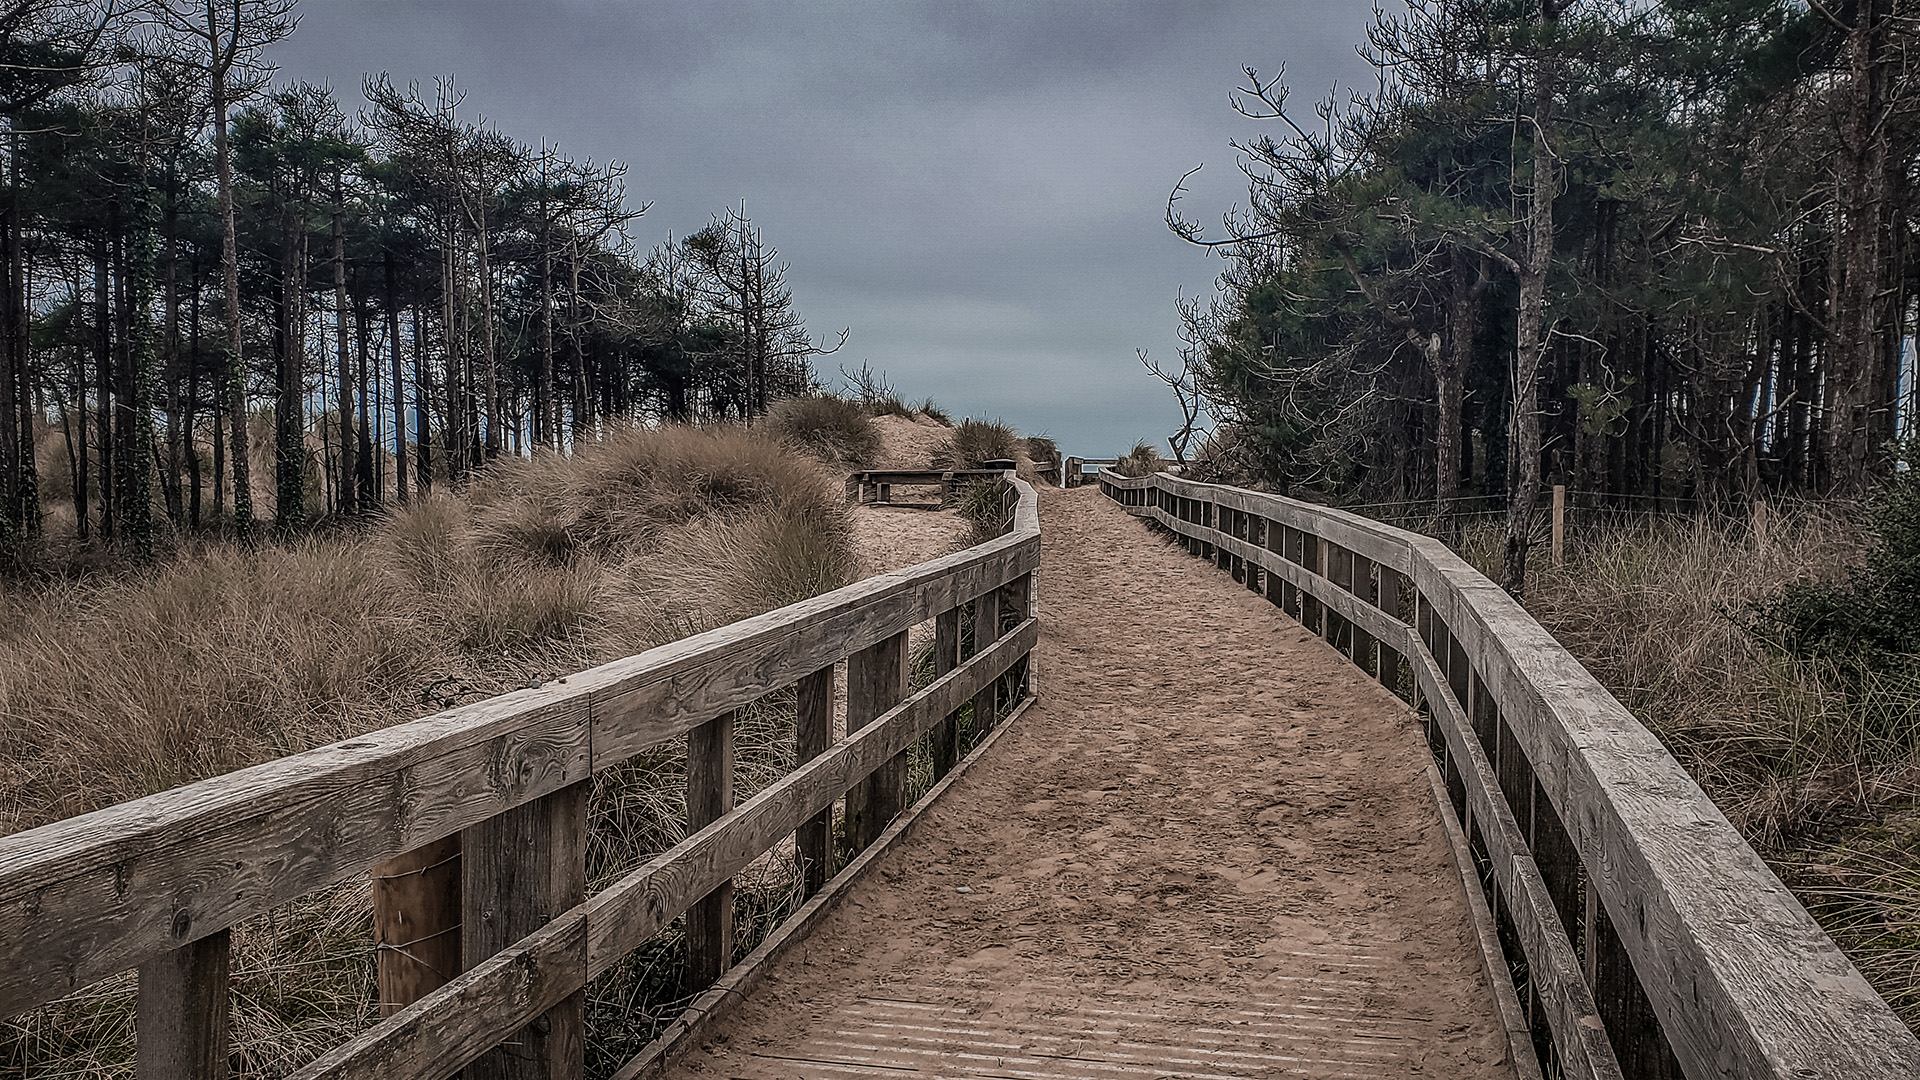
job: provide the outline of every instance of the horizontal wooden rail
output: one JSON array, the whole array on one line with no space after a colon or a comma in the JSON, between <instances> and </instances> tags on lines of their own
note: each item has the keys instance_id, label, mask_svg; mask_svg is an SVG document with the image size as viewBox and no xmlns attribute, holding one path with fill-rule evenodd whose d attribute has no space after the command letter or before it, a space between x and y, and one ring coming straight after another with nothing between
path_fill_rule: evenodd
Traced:
<instances>
[{"instance_id":1,"label":"horizontal wooden rail","mask_svg":"<svg viewBox=\"0 0 1920 1080\"><path fill-rule=\"evenodd\" d=\"M1920 1043L1660 743L1519 605L1438 541L1341 511L1242 489L1196 483L1163 474L1132 479L1101 470L1102 491L1268 597L1379 679L1420 706L1450 793L1482 870L1550 1075L1585 1077L1891 1078L1920 1076Z\"/></svg>"},{"instance_id":2,"label":"horizontal wooden rail","mask_svg":"<svg viewBox=\"0 0 1920 1080\"><path fill-rule=\"evenodd\" d=\"M296 1080L377 1076L397 1080L445 1076L469 1063L491 1044L485 1037L490 1030L518 1028L609 969L716 886L747 867L777 841L920 738L963 703L1007 672L1037 641L1038 622L1030 617L987 649L714 822L524 940L294 1074Z\"/></svg>"},{"instance_id":3,"label":"horizontal wooden rail","mask_svg":"<svg viewBox=\"0 0 1920 1080\"><path fill-rule=\"evenodd\" d=\"M847 484L848 496L856 503L892 503L892 487L939 487L941 505L951 505L958 497L961 489L973 484L999 482L1004 471L996 469L958 469L951 470L867 470L851 474Z\"/></svg>"},{"instance_id":4,"label":"horizontal wooden rail","mask_svg":"<svg viewBox=\"0 0 1920 1080\"><path fill-rule=\"evenodd\" d=\"M226 930L313 891L377 870L410 875L446 862L419 858L429 844L459 864L434 879L461 911L462 973L394 1015L313 1065L314 1075L445 1075L481 1059L486 1050L519 1035L515 1075L577 1076L582 987L650 935L792 833L809 882L824 881L832 802L972 699L979 720L989 721L1002 695L1018 691L1035 635L1032 588L1040 554L1035 492L1007 471L972 478L1001 488L1004 535L970 548L530 689L495 698L0 839L0 1015L16 1014L133 967L141 968L142 1015L194 1013L140 1029L141 1075L208 1076L225 1057ZM785 779L736 808L723 790L717 819L610 889L584 899L585 794L593 775L685 734L730 762L732 712L778 691L798 686L800 763ZM904 688L903 635L926 622L957 625L972 610L973 655L944 666L940 680L823 751L838 660L891 656ZM413 895L417 889L375 890L381 903ZM710 905L725 942L731 913ZM427 897L436 919L448 908L445 898ZM404 926L413 911L375 922Z\"/></svg>"}]
</instances>

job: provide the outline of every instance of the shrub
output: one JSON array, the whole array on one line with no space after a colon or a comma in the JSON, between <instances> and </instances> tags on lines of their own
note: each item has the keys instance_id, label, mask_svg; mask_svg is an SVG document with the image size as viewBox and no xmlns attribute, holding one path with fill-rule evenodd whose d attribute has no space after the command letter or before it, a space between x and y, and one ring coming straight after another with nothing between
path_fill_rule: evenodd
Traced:
<instances>
[{"instance_id":1,"label":"shrub","mask_svg":"<svg viewBox=\"0 0 1920 1080\"><path fill-rule=\"evenodd\" d=\"M1165 468L1167 462L1152 444L1140 440L1128 452L1117 459L1113 469L1119 475L1132 478L1144 477L1160 471Z\"/></svg>"},{"instance_id":2,"label":"shrub","mask_svg":"<svg viewBox=\"0 0 1920 1080\"><path fill-rule=\"evenodd\" d=\"M1863 562L1837 581L1802 578L1789 584L1777 595L1755 606L1759 619L1756 629L1790 654L1805 659L1819 658L1849 670L1883 672L1912 669L1920 659L1920 473L1909 470L1895 474L1868 509L1869 543Z\"/></svg>"},{"instance_id":3,"label":"shrub","mask_svg":"<svg viewBox=\"0 0 1920 1080\"><path fill-rule=\"evenodd\" d=\"M984 461L1019 458L1023 443L1020 437L1009 425L996 421L970 418L960 422L932 456L932 465L936 468L977 468Z\"/></svg>"},{"instance_id":4,"label":"shrub","mask_svg":"<svg viewBox=\"0 0 1920 1080\"><path fill-rule=\"evenodd\" d=\"M872 422L872 415L858 403L827 395L787 398L774 404L762 423L772 435L836 468L852 470L870 467L881 451L881 439Z\"/></svg>"}]
</instances>

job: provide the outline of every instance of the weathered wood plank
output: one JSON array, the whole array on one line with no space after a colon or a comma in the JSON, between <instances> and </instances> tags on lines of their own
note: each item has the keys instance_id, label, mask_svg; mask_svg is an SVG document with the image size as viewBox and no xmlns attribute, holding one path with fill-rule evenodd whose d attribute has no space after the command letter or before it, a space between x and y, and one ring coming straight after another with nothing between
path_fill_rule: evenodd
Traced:
<instances>
[{"instance_id":1,"label":"weathered wood plank","mask_svg":"<svg viewBox=\"0 0 1920 1080\"><path fill-rule=\"evenodd\" d=\"M463 970L460 931L462 915L459 833L428 844L374 867L371 875L378 986L382 1015L390 1015L443 985Z\"/></svg>"},{"instance_id":2,"label":"weathered wood plank","mask_svg":"<svg viewBox=\"0 0 1920 1080\"><path fill-rule=\"evenodd\" d=\"M586 899L586 809L590 783L582 781L470 827L461 834L462 955L469 969L516 945ZM554 1002L535 1022L518 1030L504 1026L493 1031L493 1041L503 1044L471 1062L464 1080L577 1080L584 1068L585 1036L584 990Z\"/></svg>"},{"instance_id":3,"label":"weathered wood plank","mask_svg":"<svg viewBox=\"0 0 1920 1080\"><path fill-rule=\"evenodd\" d=\"M826 751L833 743L834 684L835 668L830 664L800 680L796 687L796 766L804 765ZM796 850L801 863L804 895L811 896L818 892L828 879L832 861L832 838L833 808L830 804L796 829Z\"/></svg>"},{"instance_id":4,"label":"weathered wood plank","mask_svg":"<svg viewBox=\"0 0 1920 1080\"><path fill-rule=\"evenodd\" d=\"M391 1017L327 1052L294 1074L289 1080L440 1080L470 1065L502 1040L582 992L586 984L587 916L582 904Z\"/></svg>"},{"instance_id":5,"label":"weathered wood plank","mask_svg":"<svg viewBox=\"0 0 1920 1080\"><path fill-rule=\"evenodd\" d=\"M589 776L586 702L541 688L454 711L0 839L0 940L8 943L9 964L0 965L0 1015L10 1015L227 927L305 894L367 871L371 866Z\"/></svg>"},{"instance_id":6,"label":"weathered wood plank","mask_svg":"<svg viewBox=\"0 0 1920 1080\"><path fill-rule=\"evenodd\" d=\"M847 663L848 689L846 723L850 734L881 717L907 696L906 635L905 630L849 656ZM846 837L851 851L858 852L870 844L905 805L905 747L895 758L883 764L846 794Z\"/></svg>"},{"instance_id":7,"label":"weathered wood plank","mask_svg":"<svg viewBox=\"0 0 1920 1080\"><path fill-rule=\"evenodd\" d=\"M570 999L703 896L758 858L769 846L907 746L982 685L989 684L1037 641L1038 624L1030 620L975 658L792 772L673 848L426 997L322 1056L294 1075L294 1080L439 1080L467 1065L503 1038Z\"/></svg>"},{"instance_id":8,"label":"weathered wood plank","mask_svg":"<svg viewBox=\"0 0 1920 1080\"><path fill-rule=\"evenodd\" d=\"M994 590L977 596L973 603L973 630L974 650L976 654L990 647L999 635L999 590ZM972 728L975 734L993 727L996 722L995 687L990 683L971 698Z\"/></svg>"},{"instance_id":9,"label":"weathered wood plank","mask_svg":"<svg viewBox=\"0 0 1920 1080\"><path fill-rule=\"evenodd\" d=\"M1499 897L1515 927L1529 966L1534 991L1551 1015L1549 1027L1565 1075L1610 1080L1622 1076L1577 955L1553 908L1527 847L1526 836L1502 794L1494 770L1455 694L1424 644L1410 631L1402 643L1433 722L1443 735L1452 779L1462 786L1468 826L1479 837L1491 862Z\"/></svg>"},{"instance_id":10,"label":"weathered wood plank","mask_svg":"<svg viewBox=\"0 0 1920 1080\"><path fill-rule=\"evenodd\" d=\"M224 1080L229 1074L229 993L230 933L220 931L150 960L140 966L136 1012L137 1060L137 1080Z\"/></svg>"},{"instance_id":11,"label":"weathered wood plank","mask_svg":"<svg viewBox=\"0 0 1920 1080\"><path fill-rule=\"evenodd\" d=\"M735 760L734 727L735 713L727 712L688 733L686 775L687 834L693 834L722 817L733 808ZM685 912L686 951L683 989L689 993L706 989L731 963L733 948L733 884L730 878L719 883Z\"/></svg>"},{"instance_id":12,"label":"weathered wood plank","mask_svg":"<svg viewBox=\"0 0 1920 1080\"><path fill-rule=\"evenodd\" d=\"M682 842L589 900L590 920L589 972L596 977L644 942L717 881L730 877L759 857L774 841L895 757L934 724L982 688L990 685L1034 646L1039 624L1030 619L947 675L839 741L831 751L803 765L740 805L723 819Z\"/></svg>"},{"instance_id":13,"label":"weathered wood plank","mask_svg":"<svg viewBox=\"0 0 1920 1080\"><path fill-rule=\"evenodd\" d=\"M945 675L958 666L959 658L961 608L955 607L938 615L935 620L935 633L932 656L933 671L936 678ZM949 715L931 733L931 753L933 776L936 781L945 776L957 762L957 716Z\"/></svg>"},{"instance_id":14,"label":"weathered wood plank","mask_svg":"<svg viewBox=\"0 0 1920 1080\"><path fill-rule=\"evenodd\" d=\"M584 778L838 659L849 648L862 647L1033 570L1038 561L1038 507L1032 488L1015 481L1014 532L994 541L567 678L0 839L0 941L10 943L14 963L0 968L0 1016L16 1013L237 923Z\"/></svg>"}]
</instances>

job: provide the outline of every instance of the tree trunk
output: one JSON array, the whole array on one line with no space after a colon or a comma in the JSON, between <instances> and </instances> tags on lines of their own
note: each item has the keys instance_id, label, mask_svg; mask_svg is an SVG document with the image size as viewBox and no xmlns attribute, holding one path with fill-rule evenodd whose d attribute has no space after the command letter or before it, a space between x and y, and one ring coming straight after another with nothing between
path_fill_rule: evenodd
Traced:
<instances>
[{"instance_id":1,"label":"tree trunk","mask_svg":"<svg viewBox=\"0 0 1920 1080\"><path fill-rule=\"evenodd\" d=\"M1541 455L1540 379L1548 344L1545 322L1546 288L1553 261L1554 227L1553 203L1558 185L1556 152L1551 141L1556 71L1549 50L1556 46L1547 40L1535 60L1535 94L1532 116L1532 169L1526 219L1525 246L1521 265L1510 442L1509 494L1502 585L1516 597L1524 596L1527 554L1534 522L1535 506L1542 490ZM1545 35L1550 35L1559 15L1553 0L1542 0L1538 20Z\"/></svg>"},{"instance_id":2,"label":"tree trunk","mask_svg":"<svg viewBox=\"0 0 1920 1080\"><path fill-rule=\"evenodd\" d=\"M1893 103L1889 41L1891 30L1890 0L1859 0L1842 49L1846 81L1841 91L1840 152L1835 155L1832 253L1828 261L1827 335L1830 346L1824 389L1824 463L1831 492L1853 495L1863 490L1878 455L1876 432L1890 432L1891 386L1883 386L1887 359L1881 355L1892 289L1889 252L1890 125Z\"/></svg>"},{"instance_id":3,"label":"tree trunk","mask_svg":"<svg viewBox=\"0 0 1920 1080\"><path fill-rule=\"evenodd\" d=\"M227 337L227 367L224 394L228 416L235 536L243 545L252 543L253 513L249 474L246 387L246 371L243 354L244 332L241 316L231 150L229 141L227 88L218 35L212 37L211 113L214 130L217 186L222 232L221 264Z\"/></svg>"},{"instance_id":4,"label":"tree trunk","mask_svg":"<svg viewBox=\"0 0 1920 1080\"><path fill-rule=\"evenodd\" d=\"M177 189L169 174L164 224L165 239L164 260L164 321L161 366L166 382L165 416L167 421L166 444L166 466L163 484L169 516L176 526L184 522L186 515L181 480L188 436L181 398L181 359L179 346L178 217Z\"/></svg>"},{"instance_id":5,"label":"tree trunk","mask_svg":"<svg viewBox=\"0 0 1920 1080\"><path fill-rule=\"evenodd\" d=\"M412 308L414 371L414 446L415 450L417 491L423 498L431 490L432 476L431 440L429 435L431 390L430 367L427 361L428 350L424 316L420 304L416 302Z\"/></svg>"},{"instance_id":6,"label":"tree trunk","mask_svg":"<svg viewBox=\"0 0 1920 1080\"><path fill-rule=\"evenodd\" d=\"M305 297L306 271L303 241L304 232L289 191L281 209L281 293L278 305L278 366L275 417L275 531L282 536L291 536L305 519L305 436L306 386L304 369Z\"/></svg>"},{"instance_id":7,"label":"tree trunk","mask_svg":"<svg viewBox=\"0 0 1920 1080\"><path fill-rule=\"evenodd\" d=\"M357 513L356 487L358 474L354 432L355 410L350 360L344 240L343 176L336 171L331 223L335 335L337 370L337 396L339 455L338 506L343 514Z\"/></svg>"},{"instance_id":8,"label":"tree trunk","mask_svg":"<svg viewBox=\"0 0 1920 1080\"><path fill-rule=\"evenodd\" d=\"M397 500L403 506L409 503L407 430L400 336L400 317L398 305L395 262L391 249L383 251L383 263L388 341L391 361L391 399L393 426L393 452ZM416 362L419 354L417 331L415 344Z\"/></svg>"}]
</instances>

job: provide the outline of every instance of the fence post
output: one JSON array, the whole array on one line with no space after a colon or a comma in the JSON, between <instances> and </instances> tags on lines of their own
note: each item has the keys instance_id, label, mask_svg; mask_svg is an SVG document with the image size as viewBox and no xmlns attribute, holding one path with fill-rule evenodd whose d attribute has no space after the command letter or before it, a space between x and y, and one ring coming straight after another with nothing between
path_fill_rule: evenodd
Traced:
<instances>
[{"instance_id":1,"label":"fence post","mask_svg":"<svg viewBox=\"0 0 1920 1080\"><path fill-rule=\"evenodd\" d=\"M1009 623L1018 624L1031 616L1034 591L1034 576L1029 572L1003 585L999 591L998 607L1000 618L995 628L997 639L1000 624ZM1001 704L1002 713L1010 713L1014 704L1025 694L1029 662L1023 657L996 683L1006 688L1006 695Z\"/></svg>"},{"instance_id":2,"label":"fence post","mask_svg":"<svg viewBox=\"0 0 1920 1080\"><path fill-rule=\"evenodd\" d=\"M999 636L999 590L990 590L975 598L973 608L973 654L976 655L988 648ZM977 739L980 734L993 727L997 720L995 706L995 687L990 684L978 692L971 700L973 736Z\"/></svg>"},{"instance_id":3,"label":"fence post","mask_svg":"<svg viewBox=\"0 0 1920 1080\"><path fill-rule=\"evenodd\" d=\"M795 731L796 765L810 761L826 751L833 741L832 731L835 667L830 664L800 680L796 687L796 710ZM803 895L812 896L824 887L830 868L833 808L829 805L797 829L796 850L802 864Z\"/></svg>"},{"instance_id":4,"label":"fence post","mask_svg":"<svg viewBox=\"0 0 1920 1080\"><path fill-rule=\"evenodd\" d=\"M847 729L849 734L866 726L906 697L906 634L902 631L848 657ZM846 798L846 832L851 851L860 851L872 843L904 806L906 757L904 752L887 761L849 791Z\"/></svg>"},{"instance_id":5,"label":"fence post","mask_svg":"<svg viewBox=\"0 0 1920 1080\"><path fill-rule=\"evenodd\" d=\"M229 997L230 931L221 930L150 960L139 967L136 1010L137 1080L224 1080L229 1074Z\"/></svg>"},{"instance_id":6,"label":"fence post","mask_svg":"<svg viewBox=\"0 0 1920 1080\"><path fill-rule=\"evenodd\" d=\"M1551 564L1557 568L1563 564L1566 487L1562 484L1555 484L1552 489L1551 532Z\"/></svg>"},{"instance_id":7,"label":"fence post","mask_svg":"<svg viewBox=\"0 0 1920 1080\"><path fill-rule=\"evenodd\" d=\"M460 835L456 833L402 854L375 867L371 872L378 989L382 1016L388 1016L445 984L461 971L461 902Z\"/></svg>"},{"instance_id":8,"label":"fence post","mask_svg":"<svg viewBox=\"0 0 1920 1080\"><path fill-rule=\"evenodd\" d=\"M467 970L542 927L586 898L585 850L586 807L590 781L580 781L470 826L461 833L462 964ZM461 1073L465 1080L578 1080L584 1069L584 989L480 1057Z\"/></svg>"},{"instance_id":9,"label":"fence post","mask_svg":"<svg viewBox=\"0 0 1920 1080\"><path fill-rule=\"evenodd\" d=\"M951 673L958 665L961 610L956 607L936 615L933 659L933 675L937 679ZM936 781L949 773L957 761L957 713L950 713L932 730L931 751L933 774Z\"/></svg>"},{"instance_id":10,"label":"fence post","mask_svg":"<svg viewBox=\"0 0 1920 1080\"><path fill-rule=\"evenodd\" d=\"M735 711L728 711L688 732L686 780L687 831L689 835L719 819L733 808L734 742ZM685 918L686 940L685 990L694 993L709 986L730 966L733 940L733 886L730 880L721 883L687 910Z\"/></svg>"}]
</instances>

